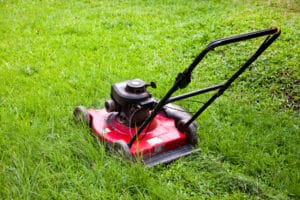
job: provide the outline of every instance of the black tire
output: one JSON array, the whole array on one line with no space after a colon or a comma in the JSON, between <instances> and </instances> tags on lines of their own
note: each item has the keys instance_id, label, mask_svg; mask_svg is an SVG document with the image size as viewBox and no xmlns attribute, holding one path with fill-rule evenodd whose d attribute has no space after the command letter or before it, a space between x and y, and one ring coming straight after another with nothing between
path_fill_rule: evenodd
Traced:
<instances>
[{"instance_id":1,"label":"black tire","mask_svg":"<svg viewBox=\"0 0 300 200\"><path fill-rule=\"evenodd\" d=\"M191 124L185 132L185 133L187 137L187 142L192 145L195 146L197 143L198 145L198 140L197 129L196 125L195 127L194 124Z\"/></svg>"},{"instance_id":2,"label":"black tire","mask_svg":"<svg viewBox=\"0 0 300 200\"><path fill-rule=\"evenodd\" d=\"M176 126L178 130L184 132L186 135L187 143L193 145L194 147L197 143L198 145L198 142L197 127L196 123L191 123L188 127L184 127L184 124L187 122L183 120L181 120L177 122Z\"/></svg>"},{"instance_id":3,"label":"black tire","mask_svg":"<svg viewBox=\"0 0 300 200\"><path fill-rule=\"evenodd\" d=\"M81 123L85 123L86 125L90 126L90 117L85 107L81 106L77 106L74 110L73 115L74 113L74 119L77 124Z\"/></svg>"},{"instance_id":4,"label":"black tire","mask_svg":"<svg viewBox=\"0 0 300 200\"><path fill-rule=\"evenodd\" d=\"M122 140L118 140L114 142L112 146L113 148L114 153L119 156L123 157L127 159L130 159L131 157L131 153L128 145Z\"/></svg>"}]
</instances>

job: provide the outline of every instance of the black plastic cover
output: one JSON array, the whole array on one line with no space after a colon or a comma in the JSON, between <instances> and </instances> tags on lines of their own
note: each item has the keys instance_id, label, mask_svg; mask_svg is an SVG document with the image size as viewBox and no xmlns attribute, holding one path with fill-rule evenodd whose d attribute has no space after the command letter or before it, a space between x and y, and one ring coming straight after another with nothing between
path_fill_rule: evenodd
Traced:
<instances>
[{"instance_id":1,"label":"black plastic cover","mask_svg":"<svg viewBox=\"0 0 300 200\"><path fill-rule=\"evenodd\" d=\"M111 92L111 98L115 101L121 105L134 104L136 104L149 98L151 98L151 94L146 90L142 91L144 92L137 93L128 91L128 86L127 88L128 82L129 81L127 81L118 83L112 85Z\"/></svg>"}]
</instances>

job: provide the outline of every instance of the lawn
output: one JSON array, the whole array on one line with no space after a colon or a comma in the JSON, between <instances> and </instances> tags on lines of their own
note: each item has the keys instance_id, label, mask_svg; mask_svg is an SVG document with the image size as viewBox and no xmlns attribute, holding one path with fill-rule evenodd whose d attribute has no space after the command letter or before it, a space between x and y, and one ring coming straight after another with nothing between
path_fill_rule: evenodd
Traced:
<instances>
[{"instance_id":1,"label":"lawn","mask_svg":"<svg viewBox=\"0 0 300 200\"><path fill-rule=\"evenodd\" d=\"M300 199L300 129L299 125L300 95L299 39L300 31L300 3L296 0L252 0L204 1L168 0L78 1L16 1L0 0L0 195L1 199ZM90 108L103 108L105 100L110 99L110 84L135 78L156 82L158 88L151 90L154 97L161 98L172 85L177 74L187 67L202 49L210 42L216 39L267 28L275 25L281 27L282 34L269 49L210 107L197 119L200 154L180 159L168 165L147 168L139 164L133 164L106 152L102 143L91 137L89 128L74 124L72 112L76 105L83 105ZM209 54L194 71L191 85L182 91L188 91L222 82L240 66L262 41L255 40L218 48ZM177 102L193 113L209 96L202 95L187 101Z\"/></svg>"}]
</instances>

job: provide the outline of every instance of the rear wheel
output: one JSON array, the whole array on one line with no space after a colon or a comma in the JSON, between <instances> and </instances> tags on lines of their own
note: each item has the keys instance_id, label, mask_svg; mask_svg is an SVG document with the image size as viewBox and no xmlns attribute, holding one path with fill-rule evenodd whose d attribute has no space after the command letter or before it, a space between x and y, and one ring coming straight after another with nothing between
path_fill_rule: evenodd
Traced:
<instances>
[{"instance_id":1,"label":"rear wheel","mask_svg":"<svg viewBox=\"0 0 300 200\"><path fill-rule=\"evenodd\" d=\"M74 113L74 119L77 124L82 123L84 123L89 126L90 124L90 117L85 107L81 106L77 106L74 110L73 115Z\"/></svg>"},{"instance_id":2,"label":"rear wheel","mask_svg":"<svg viewBox=\"0 0 300 200\"><path fill-rule=\"evenodd\" d=\"M193 145L193 146L197 144L198 142L197 127L196 123L191 123L188 127L184 127L184 126L186 122L187 121L181 120L179 121L178 121L176 125L178 129L179 130L185 133L187 141L187 143Z\"/></svg>"}]
</instances>

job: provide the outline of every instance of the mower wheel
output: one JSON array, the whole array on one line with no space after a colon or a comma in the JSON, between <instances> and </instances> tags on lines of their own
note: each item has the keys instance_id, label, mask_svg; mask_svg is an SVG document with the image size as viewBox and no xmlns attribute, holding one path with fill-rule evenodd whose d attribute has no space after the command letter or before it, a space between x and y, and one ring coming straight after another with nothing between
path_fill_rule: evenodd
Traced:
<instances>
[{"instance_id":1,"label":"mower wheel","mask_svg":"<svg viewBox=\"0 0 300 200\"><path fill-rule=\"evenodd\" d=\"M192 145L196 145L198 142L197 127L192 124L187 128L189 129L185 131L185 135L186 133L188 143Z\"/></svg>"},{"instance_id":2,"label":"mower wheel","mask_svg":"<svg viewBox=\"0 0 300 200\"><path fill-rule=\"evenodd\" d=\"M127 144L122 140L118 140L113 143L113 151L119 156L127 158L125 159L130 159L131 157L130 149L129 148Z\"/></svg>"},{"instance_id":3,"label":"mower wheel","mask_svg":"<svg viewBox=\"0 0 300 200\"><path fill-rule=\"evenodd\" d=\"M178 129L186 134L187 142L189 144L193 145L193 146L197 144L198 142L197 127L196 123L192 123L188 126L190 127L184 127L184 124L187 122L183 120L179 120L181 121L178 121L176 126L177 126Z\"/></svg>"},{"instance_id":4,"label":"mower wheel","mask_svg":"<svg viewBox=\"0 0 300 200\"><path fill-rule=\"evenodd\" d=\"M74 110L73 115L74 113L74 119L77 124L82 123L84 123L89 126L90 124L90 117L85 107L81 106L77 106Z\"/></svg>"}]
</instances>

